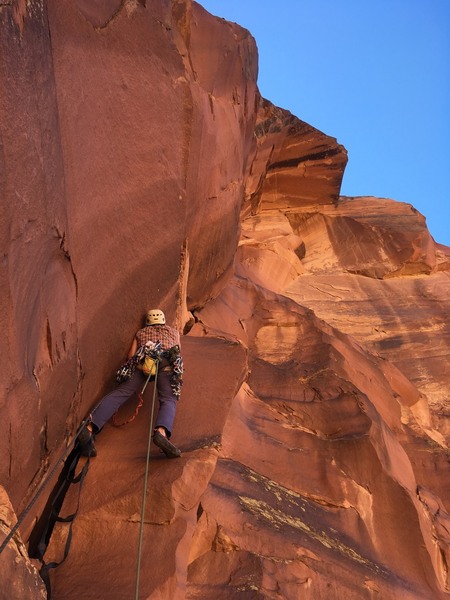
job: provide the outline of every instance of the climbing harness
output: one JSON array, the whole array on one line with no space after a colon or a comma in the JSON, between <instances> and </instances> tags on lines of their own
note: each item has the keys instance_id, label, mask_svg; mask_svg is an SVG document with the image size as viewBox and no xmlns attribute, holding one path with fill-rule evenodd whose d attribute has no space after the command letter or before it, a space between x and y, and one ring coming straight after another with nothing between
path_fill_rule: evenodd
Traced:
<instances>
[{"instance_id":1,"label":"climbing harness","mask_svg":"<svg viewBox=\"0 0 450 600\"><path fill-rule=\"evenodd\" d=\"M141 345L133 356L116 371L116 380L118 384L131 378L136 368L140 368L140 364L144 362L146 357L149 356L154 358L154 354L157 354L160 360L163 358L167 359L171 367L172 372L170 382L172 390L175 396L179 398L181 394L181 389L183 382L183 374L184 370L180 347L176 345L167 350L161 351L161 342L157 342L154 346Z\"/></svg>"},{"instance_id":2,"label":"climbing harness","mask_svg":"<svg viewBox=\"0 0 450 600\"><path fill-rule=\"evenodd\" d=\"M141 564L141 556L143 537L143 530L145 514L147 490L148 476L150 457L151 442L152 436L155 405L159 359L156 360L156 365L155 382L152 401L151 412L149 423L148 442L147 447L146 464L143 489L141 513L139 535L136 577L135 596L135 600L139 600L139 584ZM149 376L141 393L143 393L150 378Z\"/></svg>"},{"instance_id":3,"label":"climbing harness","mask_svg":"<svg viewBox=\"0 0 450 600\"><path fill-rule=\"evenodd\" d=\"M155 364L155 360L161 358L161 342L154 343L150 342L140 346L132 357L119 368L116 373L116 380L118 384L131 378L136 368L143 371L146 375ZM145 364L147 362L148 366L145 369ZM153 369L153 376L155 373Z\"/></svg>"},{"instance_id":4,"label":"climbing harness","mask_svg":"<svg viewBox=\"0 0 450 600\"><path fill-rule=\"evenodd\" d=\"M136 368L142 371L148 378L155 375L156 369L156 363L159 363L164 357L169 363L171 372L170 385L175 396L179 398L181 394L181 389L183 382L183 363L179 346L177 345L165 351L161 351L161 342L147 343L140 346L132 357L117 370L116 375L116 380L118 384L131 378ZM142 391L138 395L138 403L132 416L124 422L119 422L118 411L113 415L112 422L116 427L120 427L133 421L137 416L143 404L143 393L148 382L147 380ZM145 368L146 361L149 366ZM165 366L162 370L166 370Z\"/></svg>"},{"instance_id":5,"label":"climbing harness","mask_svg":"<svg viewBox=\"0 0 450 600\"><path fill-rule=\"evenodd\" d=\"M130 378L134 371L139 365L147 360L152 362L152 368L147 370L147 373L144 369L143 371L147 376L146 381L141 391L138 395L138 403L132 416L124 422L119 422L118 415L118 411L113 415L112 420L113 425L117 427L123 426L133 421L138 415L139 411L143 404L144 400L143 395L147 385L151 377L155 377L160 359L161 353L161 343L157 342L156 344L141 346L129 361L122 366L117 373L124 373L128 364L132 367ZM127 377L121 381L124 381L130 377ZM155 381L155 390L156 388L156 379Z\"/></svg>"}]
</instances>

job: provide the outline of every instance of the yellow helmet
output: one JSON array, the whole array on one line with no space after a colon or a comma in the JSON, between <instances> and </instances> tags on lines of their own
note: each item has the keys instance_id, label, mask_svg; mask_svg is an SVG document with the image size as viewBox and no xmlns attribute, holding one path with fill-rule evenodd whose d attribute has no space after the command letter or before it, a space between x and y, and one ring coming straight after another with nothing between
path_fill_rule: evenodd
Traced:
<instances>
[{"instance_id":1,"label":"yellow helmet","mask_svg":"<svg viewBox=\"0 0 450 600\"><path fill-rule=\"evenodd\" d=\"M162 310L158 309L152 309L148 311L146 320L146 324L148 325L161 324L165 324L165 316Z\"/></svg>"}]
</instances>

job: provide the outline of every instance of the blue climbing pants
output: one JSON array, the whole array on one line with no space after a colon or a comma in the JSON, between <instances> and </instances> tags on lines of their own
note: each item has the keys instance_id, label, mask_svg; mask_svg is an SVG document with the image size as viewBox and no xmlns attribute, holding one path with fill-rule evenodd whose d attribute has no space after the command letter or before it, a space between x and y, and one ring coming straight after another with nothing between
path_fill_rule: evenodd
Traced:
<instances>
[{"instance_id":1,"label":"blue climbing pants","mask_svg":"<svg viewBox=\"0 0 450 600\"><path fill-rule=\"evenodd\" d=\"M134 394L142 389L146 381L147 377L141 371L136 369L131 378L119 384L115 390L104 396L92 414L92 422L98 432L101 430L105 424L120 407ZM176 412L177 398L173 393L170 383L171 371L166 371L161 369L158 373L157 378L157 395L159 403L159 408L157 417L155 427L165 427L168 437L170 437Z\"/></svg>"}]
</instances>

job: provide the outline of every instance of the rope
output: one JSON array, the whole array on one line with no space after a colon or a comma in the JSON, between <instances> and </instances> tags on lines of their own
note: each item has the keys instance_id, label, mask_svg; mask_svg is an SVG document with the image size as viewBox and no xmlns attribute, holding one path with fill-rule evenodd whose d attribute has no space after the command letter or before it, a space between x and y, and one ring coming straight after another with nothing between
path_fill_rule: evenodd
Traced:
<instances>
[{"instance_id":1,"label":"rope","mask_svg":"<svg viewBox=\"0 0 450 600\"><path fill-rule=\"evenodd\" d=\"M89 420L88 416L82 423L71 442L63 453L59 458L32 498L29 503L21 514L16 523L4 540L0 548L0 555L14 536L28 514L54 475L61 462L64 461L72 449L78 437L78 436Z\"/></svg>"},{"instance_id":2,"label":"rope","mask_svg":"<svg viewBox=\"0 0 450 600\"><path fill-rule=\"evenodd\" d=\"M143 406L144 401L143 394L152 376L152 372L150 371L147 376L145 383L141 391L138 395L138 403L135 409L134 413L130 418L123 422L119 422L118 415L120 411L116 411L112 418L112 422L115 427L121 427L132 422L138 416L140 408ZM156 366L156 371L159 363L159 358L154 359Z\"/></svg>"},{"instance_id":3,"label":"rope","mask_svg":"<svg viewBox=\"0 0 450 600\"><path fill-rule=\"evenodd\" d=\"M141 556L143 537L143 530L145 514L147 487L151 445L152 433L152 426L153 422L157 385L158 370L159 364L159 358L156 361L156 369L152 402L150 419L149 424L148 442L147 446L146 465L143 490L141 514L138 548L138 553L136 577L135 600L139 600L139 584L141 565ZM149 375L141 393L143 395L146 387L151 376Z\"/></svg>"},{"instance_id":4,"label":"rope","mask_svg":"<svg viewBox=\"0 0 450 600\"><path fill-rule=\"evenodd\" d=\"M112 422L115 427L121 427L130 423L138 416L140 408L143 406L144 399L142 394L143 390L138 394L138 403L132 416L126 420L122 422L119 422L118 415L118 411L114 414L112 418Z\"/></svg>"}]
</instances>

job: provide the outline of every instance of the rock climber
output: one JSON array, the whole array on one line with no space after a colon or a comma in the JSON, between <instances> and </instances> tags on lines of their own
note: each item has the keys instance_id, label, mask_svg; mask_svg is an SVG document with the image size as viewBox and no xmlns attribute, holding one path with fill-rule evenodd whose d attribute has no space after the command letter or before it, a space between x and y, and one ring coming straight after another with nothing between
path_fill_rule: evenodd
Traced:
<instances>
[{"instance_id":1,"label":"rock climber","mask_svg":"<svg viewBox=\"0 0 450 600\"><path fill-rule=\"evenodd\" d=\"M78 441L82 455L87 456L96 456L94 438L102 429L105 424L128 399L145 385L147 377L140 368L142 350L148 348L156 348L161 349L158 353L159 362L156 387L158 395L159 409L152 438L155 445L159 447L169 459L181 456L181 452L170 440L178 400L181 391L183 368L180 346L180 336L177 330L167 325L164 313L159 309L150 309L146 317L145 326L137 331L128 354L128 360L121 370L123 381L111 392L103 397L90 416L85 426L79 434Z\"/></svg>"}]
</instances>

